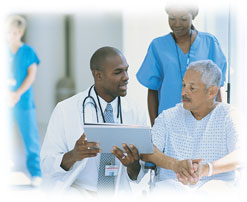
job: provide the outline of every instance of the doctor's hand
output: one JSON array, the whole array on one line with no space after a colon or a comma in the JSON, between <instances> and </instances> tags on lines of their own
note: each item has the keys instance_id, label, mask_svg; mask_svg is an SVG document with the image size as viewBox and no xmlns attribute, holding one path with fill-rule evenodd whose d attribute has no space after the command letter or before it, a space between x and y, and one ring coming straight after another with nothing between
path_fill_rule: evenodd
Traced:
<instances>
[{"instance_id":1,"label":"doctor's hand","mask_svg":"<svg viewBox=\"0 0 247 202\"><path fill-rule=\"evenodd\" d=\"M102 151L101 150L99 147L99 143L93 142L88 142L86 139L85 133L83 133L83 134L77 141L72 152L74 160L79 161L85 158L92 157L98 156L97 155L98 153Z\"/></svg>"},{"instance_id":2,"label":"doctor's hand","mask_svg":"<svg viewBox=\"0 0 247 202\"><path fill-rule=\"evenodd\" d=\"M130 144L129 148L127 145L128 144L123 143L122 146L125 151L122 150L115 146L113 148L112 152L119 160L123 165L127 167L127 171L129 176L132 180L136 180L139 173L141 167L139 162L140 158L140 156L138 150L134 145ZM123 154L126 153L127 155Z\"/></svg>"},{"instance_id":3,"label":"doctor's hand","mask_svg":"<svg viewBox=\"0 0 247 202\"><path fill-rule=\"evenodd\" d=\"M93 142L88 142L84 133L83 134L78 140L77 140L73 150L70 151L65 154L64 155L60 166L65 170L69 170L73 165L76 161L79 161L86 158L93 157L97 156L98 153L102 151L99 147L99 143Z\"/></svg>"}]
</instances>

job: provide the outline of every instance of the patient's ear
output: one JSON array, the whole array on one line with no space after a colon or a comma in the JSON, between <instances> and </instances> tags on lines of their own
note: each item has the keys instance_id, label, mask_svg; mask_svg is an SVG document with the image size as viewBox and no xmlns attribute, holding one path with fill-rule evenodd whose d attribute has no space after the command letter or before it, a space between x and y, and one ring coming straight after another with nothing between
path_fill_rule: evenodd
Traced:
<instances>
[{"instance_id":1,"label":"patient's ear","mask_svg":"<svg viewBox=\"0 0 247 202\"><path fill-rule=\"evenodd\" d=\"M210 86L208 89L207 94L209 97L209 99L212 99L217 96L218 91L218 87L216 86Z\"/></svg>"}]
</instances>

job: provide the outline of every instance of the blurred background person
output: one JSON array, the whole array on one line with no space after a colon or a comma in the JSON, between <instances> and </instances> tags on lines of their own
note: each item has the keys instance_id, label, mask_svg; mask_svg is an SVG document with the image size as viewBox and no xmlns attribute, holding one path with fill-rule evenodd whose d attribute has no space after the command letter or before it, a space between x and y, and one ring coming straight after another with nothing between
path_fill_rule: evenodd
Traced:
<instances>
[{"instance_id":1,"label":"blurred background person","mask_svg":"<svg viewBox=\"0 0 247 202\"><path fill-rule=\"evenodd\" d=\"M181 101L182 80L189 64L194 61L206 59L209 59L216 63L220 68L222 72L222 79L221 86L224 85L226 74L226 59L223 53L216 37L208 33L196 30L192 23L199 11L197 6L187 2L177 1L169 1L167 4L165 9L168 15L169 25L172 31L168 34L154 39L149 46L146 56L136 76L139 82L144 86L148 88L148 107L151 124L152 126L156 117L164 110L173 107ZM216 100L221 102L221 94L219 90Z\"/></svg>"},{"instance_id":2,"label":"blurred background person","mask_svg":"<svg viewBox=\"0 0 247 202\"><path fill-rule=\"evenodd\" d=\"M39 64L39 59L33 49L21 40L24 34L26 27L26 20L22 16L14 15L10 15L7 20L7 35L9 63L9 72L10 78L9 82L10 88L10 99L11 115L14 121L16 121L19 130L25 147L26 153L26 165L31 177L31 183L33 186L37 186L41 183L40 154L40 145L37 125L35 108L32 84L35 80L36 73L37 69L37 65Z\"/></svg>"}]
</instances>

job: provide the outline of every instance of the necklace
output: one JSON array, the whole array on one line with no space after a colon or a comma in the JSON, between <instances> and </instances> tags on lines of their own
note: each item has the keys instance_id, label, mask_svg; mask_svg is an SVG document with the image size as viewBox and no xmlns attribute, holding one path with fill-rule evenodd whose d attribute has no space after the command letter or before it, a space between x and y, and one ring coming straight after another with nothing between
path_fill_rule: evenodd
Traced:
<instances>
[{"instance_id":1,"label":"necklace","mask_svg":"<svg viewBox=\"0 0 247 202\"><path fill-rule=\"evenodd\" d=\"M181 80L183 80L182 71L181 62L180 61L177 44L176 39L174 34L172 34L172 35L174 39L176 49L177 57L179 64L179 68L180 72ZM192 29L190 32L190 46L187 58L186 68L188 66L190 57L190 53L192 40Z\"/></svg>"}]
</instances>

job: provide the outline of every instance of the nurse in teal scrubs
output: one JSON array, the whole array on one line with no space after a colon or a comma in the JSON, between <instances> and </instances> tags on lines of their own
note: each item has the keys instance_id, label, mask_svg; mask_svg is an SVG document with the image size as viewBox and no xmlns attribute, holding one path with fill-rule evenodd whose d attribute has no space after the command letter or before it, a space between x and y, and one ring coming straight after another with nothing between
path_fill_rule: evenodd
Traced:
<instances>
[{"instance_id":1,"label":"nurse in teal scrubs","mask_svg":"<svg viewBox=\"0 0 247 202\"><path fill-rule=\"evenodd\" d=\"M11 71L10 72L11 82L12 86L10 88L10 105L12 108L12 114L17 124L25 146L26 152L26 162L27 168L30 174L31 178L32 185L36 186L40 185L41 181L40 156L40 144L37 125L33 91L32 85L35 79L37 68L38 63L39 65L39 60L36 54L32 48L26 44L21 41L23 35L25 30L26 24L25 20L20 16L15 15L8 18L8 31L7 35L9 48L9 58Z\"/></svg>"},{"instance_id":2,"label":"nurse in teal scrubs","mask_svg":"<svg viewBox=\"0 0 247 202\"><path fill-rule=\"evenodd\" d=\"M192 23L198 13L198 7L190 5L173 3L167 4L166 9L169 19L169 25L172 31L171 33L154 39L149 46L146 56L136 76L139 82L144 86L148 88L148 107L151 124L153 125L155 118L164 110L174 106L181 101L182 80L187 68L188 64L194 61L206 59L210 59L219 66L222 72L222 79L221 86L223 86L225 81L226 68L226 59L223 53L216 37L209 33L197 31ZM219 90L217 101L221 101L221 95Z\"/></svg>"}]
</instances>

